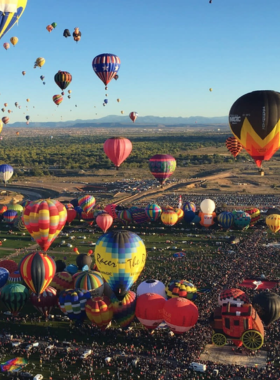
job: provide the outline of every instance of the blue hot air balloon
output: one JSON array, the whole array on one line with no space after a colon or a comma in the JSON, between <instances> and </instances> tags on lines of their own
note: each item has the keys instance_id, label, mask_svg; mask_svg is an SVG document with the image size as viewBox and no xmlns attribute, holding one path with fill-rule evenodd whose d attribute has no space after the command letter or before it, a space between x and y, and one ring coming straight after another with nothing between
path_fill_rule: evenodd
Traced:
<instances>
[{"instance_id":1,"label":"blue hot air balloon","mask_svg":"<svg viewBox=\"0 0 280 380\"><path fill-rule=\"evenodd\" d=\"M105 85L106 87L108 84L114 77L117 73L120 67L121 62L119 57L115 55L111 54L100 54L93 59L92 66L95 73L102 81Z\"/></svg>"},{"instance_id":2,"label":"blue hot air balloon","mask_svg":"<svg viewBox=\"0 0 280 380\"><path fill-rule=\"evenodd\" d=\"M230 228L233 224L234 220L234 217L232 213L230 212L225 211L218 215L218 222L222 227L226 229Z\"/></svg>"},{"instance_id":3,"label":"blue hot air balloon","mask_svg":"<svg viewBox=\"0 0 280 380\"><path fill-rule=\"evenodd\" d=\"M79 320L81 321L85 319L86 315L85 311L85 307L87 300L91 298L91 295L89 291L82 289L67 289L69 290L62 291L59 296L59 300L58 304L62 312L72 320Z\"/></svg>"},{"instance_id":4,"label":"blue hot air balloon","mask_svg":"<svg viewBox=\"0 0 280 380\"><path fill-rule=\"evenodd\" d=\"M13 167L7 164L3 164L1 165L0 166L0 180L4 180L2 181L6 184L8 180L12 177L13 173Z\"/></svg>"},{"instance_id":5,"label":"blue hot air balloon","mask_svg":"<svg viewBox=\"0 0 280 380\"><path fill-rule=\"evenodd\" d=\"M16 24L23 13L25 9L27 4L27 0L19 0L15 1L5 0L1 0L0 5L0 39Z\"/></svg>"},{"instance_id":6,"label":"blue hot air balloon","mask_svg":"<svg viewBox=\"0 0 280 380\"><path fill-rule=\"evenodd\" d=\"M105 99L104 102L106 104L108 104L108 99Z\"/></svg>"},{"instance_id":7,"label":"blue hot air balloon","mask_svg":"<svg viewBox=\"0 0 280 380\"><path fill-rule=\"evenodd\" d=\"M149 204L145 209L146 214L149 218L151 221L155 221L160 217L162 210L160 206L155 203L151 203L153 204Z\"/></svg>"},{"instance_id":8,"label":"blue hot air balloon","mask_svg":"<svg viewBox=\"0 0 280 380\"><path fill-rule=\"evenodd\" d=\"M184 221L187 223L191 223L194 219L196 215L194 211L190 210L186 210L184 213Z\"/></svg>"},{"instance_id":9,"label":"blue hot air balloon","mask_svg":"<svg viewBox=\"0 0 280 380\"><path fill-rule=\"evenodd\" d=\"M10 225L12 225L17 217L18 216L18 212L15 210L8 210L3 213L3 218L4 222L5 222Z\"/></svg>"},{"instance_id":10,"label":"blue hot air balloon","mask_svg":"<svg viewBox=\"0 0 280 380\"><path fill-rule=\"evenodd\" d=\"M6 284L9 277L9 271L5 268L0 267L0 288L1 288Z\"/></svg>"}]
</instances>

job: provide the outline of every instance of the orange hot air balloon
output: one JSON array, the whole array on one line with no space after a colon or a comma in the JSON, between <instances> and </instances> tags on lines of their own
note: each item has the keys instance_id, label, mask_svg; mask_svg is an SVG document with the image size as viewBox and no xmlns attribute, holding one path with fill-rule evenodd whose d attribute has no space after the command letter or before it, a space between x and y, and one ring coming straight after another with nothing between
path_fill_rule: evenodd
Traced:
<instances>
[{"instance_id":1,"label":"orange hot air balloon","mask_svg":"<svg viewBox=\"0 0 280 380\"><path fill-rule=\"evenodd\" d=\"M10 41L14 47L18 42L18 38L16 37L12 37L11 36Z\"/></svg>"},{"instance_id":2,"label":"orange hot air balloon","mask_svg":"<svg viewBox=\"0 0 280 380\"><path fill-rule=\"evenodd\" d=\"M237 139L236 137L232 136L226 140L226 146L228 150L233 156L235 158L237 157L240 152L241 152L243 148L241 144Z\"/></svg>"},{"instance_id":3,"label":"orange hot air balloon","mask_svg":"<svg viewBox=\"0 0 280 380\"><path fill-rule=\"evenodd\" d=\"M71 274L65 271L63 271L55 274L51 283L50 286L54 288L58 291L60 291L73 288L73 279Z\"/></svg>"},{"instance_id":4,"label":"orange hot air balloon","mask_svg":"<svg viewBox=\"0 0 280 380\"><path fill-rule=\"evenodd\" d=\"M4 124L8 124L10 119L8 117L4 117L3 116L2 121Z\"/></svg>"},{"instance_id":5,"label":"orange hot air balloon","mask_svg":"<svg viewBox=\"0 0 280 380\"><path fill-rule=\"evenodd\" d=\"M165 298L160 295L153 293L146 293L141 295L137 299L136 306L136 310L135 312L136 316L142 325L143 325L148 329L154 330L163 320L163 308L166 302Z\"/></svg>"},{"instance_id":6,"label":"orange hot air balloon","mask_svg":"<svg viewBox=\"0 0 280 380\"><path fill-rule=\"evenodd\" d=\"M163 311L163 318L171 330L176 334L182 334L190 329L197 323L198 317L198 310L195 304L189 300L181 297L177 297L175 298L171 298L164 304Z\"/></svg>"},{"instance_id":7,"label":"orange hot air balloon","mask_svg":"<svg viewBox=\"0 0 280 380\"><path fill-rule=\"evenodd\" d=\"M53 259L45 254L41 252L33 252L26 255L21 261L19 265L19 268L21 276L28 288L39 297L51 283L56 271L56 265Z\"/></svg>"},{"instance_id":8,"label":"orange hot air balloon","mask_svg":"<svg viewBox=\"0 0 280 380\"><path fill-rule=\"evenodd\" d=\"M22 71L22 74L23 76L27 74L26 73L25 71Z\"/></svg>"},{"instance_id":9,"label":"orange hot air balloon","mask_svg":"<svg viewBox=\"0 0 280 380\"><path fill-rule=\"evenodd\" d=\"M59 94L53 96L53 100L56 105L58 105L63 101L63 97Z\"/></svg>"},{"instance_id":10,"label":"orange hot air balloon","mask_svg":"<svg viewBox=\"0 0 280 380\"><path fill-rule=\"evenodd\" d=\"M176 224L178 220L178 214L173 210L166 210L161 213L161 220L164 225L168 226L172 226Z\"/></svg>"},{"instance_id":11,"label":"orange hot air balloon","mask_svg":"<svg viewBox=\"0 0 280 380\"><path fill-rule=\"evenodd\" d=\"M85 306L85 309L87 316L91 322L97 326L102 330L106 329L110 323L113 317L113 309L112 305L107 297L103 296L105 297L97 297L88 300Z\"/></svg>"},{"instance_id":12,"label":"orange hot air balloon","mask_svg":"<svg viewBox=\"0 0 280 380\"><path fill-rule=\"evenodd\" d=\"M7 107L8 105L8 103L4 103L4 107Z\"/></svg>"},{"instance_id":13,"label":"orange hot air balloon","mask_svg":"<svg viewBox=\"0 0 280 380\"><path fill-rule=\"evenodd\" d=\"M106 140L103 147L104 151L107 156L113 163L116 167L117 171L122 162L123 162L127 159L130 154L132 150L132 145L131 141L126 138L122 137L114 137Z\"/></svg>"},{"instance_id":14,"label":"orange hot air balloon","mask_svg":"<svg viewBox=\"0 0 280 380\"><path fill-rule=\"evenodd\" d=\"M41 199L29 203L24 210L24 223L29 233L40 246L45 253L56 238L63 228L66 222L67 218L67 213L65 208L63 204L56 200L50 199L45 200Z\"/></svg>"},{"instance_id":15,"label":"orange hot air balloon","mask_svg":"<svg viewBox=\"0 0 280 380\"><path fill-rule=\"evenodd\" d=\"M53 30L53 26L51 25L47 25L47 27L46 28L48 32L51 32Z\"/></svg>"},{"instance_id":16,"label":"orange hot air balloon","mask_svg":"<svg viewBox=\"0 0 280 380\"><path fill-rule=\"evenodd\" d=\"M99 227L100 227L103 232L106 233L107 231L111 226L113 222L113 218L110 214L106 213L101 213L103 214L99 214L96 218L96 222L98 226Z\"/></svg>"}]
</instances>

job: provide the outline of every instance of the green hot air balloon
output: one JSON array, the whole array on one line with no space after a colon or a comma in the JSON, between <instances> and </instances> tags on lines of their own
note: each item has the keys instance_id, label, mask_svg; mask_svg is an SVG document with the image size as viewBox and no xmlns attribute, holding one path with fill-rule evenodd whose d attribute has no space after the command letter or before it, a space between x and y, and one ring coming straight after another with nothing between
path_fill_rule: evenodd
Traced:
<instances>
[{"instance_id":1,"label":"green hot air balloon","mask_svg":"<svg viewBox=\"0 0 280 380\"><path fill-rule=\"evenodd\" d=\"M280 296L275 293L271 292L261 292L254 297L252 303L253 306L256 310L259 315L259 316L266 326L270 325L273 322L280 318Z\"/></svg>"},{"instance_id":2,"label":"green hot air balloon","mask_svg":"<svg viewBox=\"0 0 280 380\"><path fill-rule=\"evenodd\" d=\"M233 223L234 227L240 230L246 229L249 227L251 220L251 218L249 214L241 210L236 211L235 209L233 212L232 210L233 219Z\"/></svg>"},{"instance_id":3,"label":"green hot air balloon","mask_svg":"<svg viewBox=\"0 0 280 380\"><path fill-rule=\"evenodd\" d=\"M54 22L50 25L54 28L56 28L57 24L58 23Z\"/></svg>"},{"instance_id":4,"label":"green hot air balloon","mask_svg":"<svg viewBox=\"0 0 280 380\"><path fill-rule=\"evenodd\" d=\"M22 285L17 283L13 283L6 286L2 289L1 294L1 299L6 308L15 316L19 313L25 304L29 297L29 291L26 287Z\"/></svg>"}]
</instances>

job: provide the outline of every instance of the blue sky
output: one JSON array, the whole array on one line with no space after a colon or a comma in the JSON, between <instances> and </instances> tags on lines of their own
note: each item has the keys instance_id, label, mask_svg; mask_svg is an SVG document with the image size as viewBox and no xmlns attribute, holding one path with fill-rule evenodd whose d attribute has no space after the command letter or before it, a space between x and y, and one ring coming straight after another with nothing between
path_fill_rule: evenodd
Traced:
<instances>
[{"instance_id":1,"label":"blue sky","mask_svg":"<svg viewBox=\"0 0 280 380\"><path fill-rule=\"evenodd\" d=\"M278 90L280 85L280 26L279 22L280 0L212 0L212 5L205 0L125 0L100 2L95 0L28 0L27 8L18 23L1 39L0 54L1 79L0 84L0 109L6 101L11 109L10 122L24 121L27 114L31 116L31 121L51 121L100 118L109 115L120 115L121 110L125 111L124 119L132 111L137 111L139 115L170 116L225 116L236 99L246 93L256 90ZM108 106L102 106L105 95L104 85L94 72L91 64L94 57L102 53L110 53L118 55L122 61L118 81L112 80L108 86ZM59 108L52 102L52 95L62 92L52 79L58 70L70 71L74 79L69 87L72 91L70 101L66 95ZM79 43L74 42L72 37L67 39L62 36L64 29L69 29L71 33L77 25L83 34ZM7 51L1 46L13 36L20 38L18 44ZM47 63L41 68L33 68L36 57L44 57ZM55 21L58 27L48 34L45 26ZM45 87L40 79L40 74L45 76ZM22 106L20 110L13 105L16 101ZM27 111L27 98L31 98ZM20 74L24 69L27 75ZM117 104L117 97L122 101Z\"/></svg>"}]
</instances>

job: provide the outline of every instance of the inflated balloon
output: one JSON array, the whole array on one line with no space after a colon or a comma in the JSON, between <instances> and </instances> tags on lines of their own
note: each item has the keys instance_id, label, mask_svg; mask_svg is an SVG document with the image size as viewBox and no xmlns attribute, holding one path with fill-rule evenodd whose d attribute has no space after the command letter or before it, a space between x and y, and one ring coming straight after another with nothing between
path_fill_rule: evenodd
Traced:
<instances>
[{"instance_id":1,"label":"inflated balloon","mask_svg":"<svg viewBox=\"0 0 280 380\"><path fill-rule=\"evenodd\" d=\"M37 66L41 68L45 63L45 59L41 57L40 57L36 59L34 66L35 69Z\"/></svg>"},{"instance_id":2,"label":"inflated balloon","mask_svg":"<svg viewBox=\"0 0 280 380\"><path fill-rule=\"evenodd\" d=\"M130 224L132 221L132 215L130 211L128 210L123 210L117 213L118 217L118 218L121 223L122 224L126 226Z\"/></svg>"},{"instance_id":3,"label":"inflated balloon","mask_svg":"<svg viewBox=\"0 0 280 380\"><path fill-rule=\"evenodd\" d=\"M63 71L59 71L55 74L54 79L55 83L59 86L61 90L63 90L67 88L71 82L72 80L72 76L69 72Z\"/></svg>"},{"instance_id":4,"label":"inflated balloon","mask_svg":"<svg viewBox=\"0 0 280 380\"><path fill-rule=\"evenodd\" d=\"M56 95L54 95L53 98L54 103L57 105L62 104L60 103L64 100L63 99L62 95L58 94Z\"/></svg>"},{"instance_id":5,"label":"inflated balloon","mask_svg":"<svg viewBox=\"0 0 280 380\"><path fill-rule=\"evenodd\" d=\"M76 218L77 214L76 210L73 208L69 209L68 207L67 212L67 221L68 225L70 225L72 221Z\"/></svg>"},{"instance_id":6,"label":"inflated balloon","mask_svg":"<svg viewBox=\"0 0 280 380\"><path fill-rule=\"evenodd\" d=\"M234 222L233 223L234 227L241 230L249 227L251 219L250 215L245 212L241 210L235 210L231 212L234 218Z\"/></svg>"},{"instance_id":7,"label":"inflated balloon","mask_svg":"<svg viewBox=\"0 0 280 380\"><path fill-rule=\"evenodd\" d=\"M0 288L1 288L7 283L9 276L10 273L9 272L6 268L0 267Z\"/></svg>"},{"instance_id":8,"label":"inflated balloon","mask_svg":"<svg viewBox=\"0 0 280 380\"><path fill-rule=\"evenodd\" d=\"M104 281L100 273L95 271L85 271L77 275L74 281L74 288L80 288L88 291L91 293L91 297L98 297L103 295L104 287Z\"/></svg>"},{"instance_id":9,"label":"inflated balloon","mask_svg":"<svg viewBox=\"0 0 280 380\"><path fill-rule=\"evenodd\" d=\"M66 315L72 320L79 320L81 321L85 319L86 315L85 310L85 306L87 302L91 297L90 292L83 289L67 289L69 290L62 291L59 296L58 305L62 312Z\"/></svg>"},{"instance_id":10,"label":"inflated balloon","mask_svg":"<svg viewBox=\"0 0 280 380\"><path fill-rule=\"evenodd\" d=\"M216 213L207 213L199 212L198 216L200 217L200 222L199 222L203 227L208 228L215 224Z\"/></svg>"},{"instance_id":11,"label":"inflated balloon","mask_svg":"<svg viewBox=\"0 0 280 380\"><path fill-rule=\"evenodd\" d=\"M0 180L1 180L6 184L11 178L13 174L13 167L7 164L3 164L1 165L0 166Z\"/></svg>"},{"instance_id":12,"label":"inflated balloon","mask_svg":"<svg viewBox=\"0 0 280 380\"><path fill-rule=\"evenodd\" d=\"M8 117L4 117L3 116L2 121L4 124L8 124L10 119Z\"/></svg>"},{"instance_id":13,"label":"inflated balloon","mask_svg":"<svg viewBox=\"0 0 280 380\"><path fill-rule=\"evenodd\" d=\"M10 47L10 44L8 43L4 43L3 46L7 51Z\"/></svg>"},{"instance_id":14,"label":"inflated balloon","mask_svg":"<svg viewBox=\"0 0 280 380\"><path fill-rule=\"evenodd\" d=\"M259 168L261 167L262 161L265 160L269 160L275 153L279 149L280 143L280 93L273 91L253 91L255 92L248 93L239 98L232 106L229 113L229 121L230 127L234 135L254 160Z\"/></svg>"},{"instance_id":15,"label":"inflated balloon","mask_svg":"<svg viewBox=\"0 0 280 380\"><path fill-rule=\"evenodd\" d=\"M163 318L166 323L172 331L176 334L182 334L191 329L196 323L198 319L198 310L195 304L189 300L179 297L171 298L167 301L165 303L163 307Z\"/></svg>"},{"instance_id":16,"label":"inflated balloon","mask_svg":"<svg viewBox=\"0 0 280 380\"><path fill-rule=\"evenodd\" d=\"M241 152L243 148L241 144L237 139L235 136L230 136L226 141L226 143L225 143L228 150L233 156L235 158L237 157L240 152Z\"/></svg>"},{"instance_id":17,"label":"inflated balloon","mask_svg":"<svg viewBox=\"0 0 280 380\"><path fill-rule=\"evenodd\" d=\"M185 202L182 208L183 211L185 212L189 211L193 211L195 214L196 210L196 205L192 202L186 201L188 202Z\"/></svg>"},{"instance_id":18,"label":"inflated balloon","mask_svg":"<svg viewBox=\"0 0 280 380\"><path fill-rule=\"evenodd\" d=\"M109 214L114 218L112 219L117 219L118 217L116 209L117 205L115 204L108 204L104 209L105 212Z\"/></svg>"},{"instance_id":19,"label":"inflated balloon","mask_svg":"<svg viewBox=\"0 0 280 380\"><path fill-rule=\"evenodd\" d=\"M65 29L63 33L63 35L65 38L70 37L71 37L71 33L70 33L69 29Z\"/></svg>"},{"instance_id":20,"label":"inflated balloon","mask_svg":"<svg viewBox=\"0 0 280 380\"><path fill-rule=\"evenodd\" d=\"M7 283L21 283L25 285L19 270L16 271L11 273L10 273Z\"/></svg>"},{"instance_id":21,"label":"inflated balloon","mask_svg":"<svg viewBox=\"0 0 280 380\"><path fill-rule=\"evenodd\" d=\"M22 213L23 209L23 206L17 203L11 203L9 204L8 205L8 210L14 210L20 213Z\"/></svg>"},{"instance_id":22,"label":"inflated balloon","mask_svg":"<svg viewBox=\"0 0 280 380\"><path fill-rule=\"evenodd\" d=\"M96 203L96 199L93 196L89 195L85 195L79 198L78 199L78 206L80 206L82 208L83 212L87 213L93 209Z\"/></svg>"},{"instance_id":23,"label":"inflated balloon","mask_svg":"<svg viewBox=\"0 0 280 380\"><path fill-rule=\"evenodd\" d=\"M214 212L215 208L215 202L213 200L209 199L205 199L201 202L200 207L200 208L203 213L210 214Z\"/></svg>"},{"instance_id":24,"label":"inflated balloon","mask_svg":"<svg viewBox=\"0 0 280 380\"><path fill-rule=\"evenodd\" d=\"M234 217L232 213L230 212L225 211L218 215L218 222L223 228L228 229L231 227L232 227L234 221Z\"/></svg>"},{"instance_id":25,"label":"inflated balloon","mask_svg":"<svg viewBox=\"0 0 280 380\"><path fill-rule=\"evenodd\" d=\"M45 200L41 199L32 202L25 207L23 216L25 225L27 229L30 234L44 251L46 252L63 228L66 222L67 218L67 212L63 204L56 200L48 199Z\"/></svg>"},{"instance_id":26,"label":"inflated balloon","mask_svg":"<svg viewBox=\"0 0 280 380\"><path fill-rule=\"evenodd\" d=\"M149 203L147 207L146 205L145 212L147 216L148 216L151 221L156 221L160 216L162 212L162 211L161 207L159 205L155 203L151 203L150 205Z\"/></svg>"},{"instance_id":27,"label":"inflated balloon","mask_svg":"<svg viewBox=\"0 0 280 380\"><path fill-rule=\"evenodd\" d=\"M98 267L98 269L116 295L118 297L122 298L136 280L137 280L145 265L146 259L146 249L144 243L140 237L134 233L127 231L112 231L103 235L97 240L95 248L95 261Z\"/></svg>"},{"instance_id":28,"label":"inflated balloon","mask_svg":"<svg viewBox=\"0 0 280 380\"><path fill-rule=\"evenodd\" d=\"M92 262L92 259L90 255L88 254L79 254L78 252L78 256L76 258L76 263L79 270L83 270L81 269L86 265L88 265L89 268Z\"/></svg>"},{"instance_id":29,"label":"inflated balloon","mask_svg":"<svg viewBox=\"0 0 280 380\"><path fill-rule=\"evenodd\" d=\"M133 291L128 291L124 296L122 300L121 301L112 293L110 300L112 304L114 316L113 317L115 321L119 324L121 328L126 328L130 325L133 320L135 316L136 300L136 295Z\"/></svg>"},{"instance_id":30,"label":"inflated balloon","mask_svg":"<svg viewBox=\"0 0 280 380\"><path fill-rule=\"evenodd\" d=\"M108 99L105 99L104 102L106 104L108 104Z\"/></svg>"},{"instance_id":31,"label":"inflated balloon","mask_svg":"<svg viewBox=\"0 0 280 380\"><path fill-rule=\"evenodd\" d=\"M102 54L97 56L93 59L92 66L95 73L101 80L105 85L106 86L114 77L117 73L120 67L121 62L119 57L115 55L111 54Z\"/></svg>"},{"instance_id":32,"label":"inflated balloon","mask_svg":"<svg viewBox=\"0 0 280 380\"><path fill-rule=\"evenodd\" d=\"M106 213L102 213L96 217L96 222L99 228L105 233L107 232L107 231L111 226L113 222L113 218L110 214Z\"/></svg>"},{"instance_id":33,"label":"inflated balloon","mask_svg":"<svg viewBox=\"0 0 280 380\"><path fill-rule=\"evenodd\" d=\"M50 32L54 29L52 25L47 25L46 29L49 33Z\"/></svg>"},{"instance_id":34,"label":"inflated balloon","mask_svg":"<svg viewBox=\"0 0 280 380\"><path fill-rule=\"evenodd\" d=\"M16 272L14 271L18 270L18 265L15 261L8 259L4 259L6 260L1 260L0 263L0 267L3 268L7 269L10 272L8 273Z\"/></svg>"},{"instance_id":35,"label":"inflated balloon","mask_svg":"<svg viewBox=\"0 0 280 380\"><path fill-rule=\"evenodd\" d=\"M53 28L56 28L57 24L58 23L54 22L51 24Z\"/></svg>"},{"instance_id":36,"label":"inflated balloon","mask_svg":"<svg viewBox=\"0 0 280 380\"><path fill-rule=\"evenodd\" d=\"M1 1L0 12L0 39L4 36L6 32L10 30L15 24L16 22L17 24L20 17L21 17L25 9L27 4L27 0L21 0L13 1L7 0L3 0Z\"/></svg>"},{"instance_id":37,"label":"inflated balloon","mask_svg":"<svg viewBox=\"0 0 280 380\"><path fill-rule=\"evenodd\" d=\"M24 282L32 292L36 294L39 297L42 292L50 285L56 272L56 265L53 259L45 254L38 252L34 252L26 255L21 261L19 265L20 274Z\"/></svg>"},{"instance_id":38,"label":"inflated balloon","mask_svg":"<svg viewBox=\"0 0 280 380\"><path fill-rule=\"evenodd\" d=\"M73 287L73 283L72 276L71 274L65 271L61 271L63 272L56 273L50 285L50 286L54 288L58 291L61 291L66 289L70 289Z\"/></svg>"},{"instance_id":39,"label":"inflated balloon","mask_svg":"<svg viewBox=\"0 0 280 380\"><path fill-rule=\"evenodd\" d=\"M26 75L26 71L22 71L22 74L23 76Z\"/></svg>"},{"instance_id":40,"label":"inflated balloon","mask_svg":"<svg viewBox=\"0 0 280 380\"><path fill-rule=\"evenodd\" d=\"M243 210L248 214L249 214L251 218L250 223L251 226L255 224L260 218L260 210L256 208L251 208Z\"/></svg>"},{"instance_id":41,"label":"inflated balloon","mask_svg":"<svg viewBox=\"0 0 280 380\"><path fill-rule=\"evenodd\" d=\"M163 211L161 214L161 220L164 225L168 226L172 226L176 224L178 220L178 216L176 212L172 210L166 210L168 211Z\"/></svg>"},{"instance_id":42,"label":"inflated balloon","mask_svg":"<svg viewBox=\"0 0 280 380\"><path fill-rule=\"evenodd\" d=\"M138 113L136 112L130 112L129 116L130 118L133 122L133 124L136 120L138 116Z\"/></svg>"},{"instance_id":43,"label":"inflated balloon","mask_svg":"<svg viewBox=\"0 0 280 380\"><path fill-rule=\"evenodd\" d=\"M5 307L15 316L19 313L29 298L29 292L27 288L23 285L21 284L15 283L13 284L9 284L4 287L1 291L1 300Z\"/></svg>"},{"instance_id":44,"label":"inflated balloon","mask_svg":"<svg viewBox=\"0 0 280 380\"><path fill-rule=\"evenodd\" d=\"M11 37L10 40L11 43L14 47L18 42L18 38L16 37Z\"/></svg>"},{"instance_id":45,"label":"inflated balloon","mask_svg":"<svg viewBox=\"0 0 280 380\"><path fill-rule=\"evenodd\" d=\"M132 145L131 141L126 138L122 137L114 137L106 140L103 147L105 153L110 160L111 160L118 170L119 166L127 159L130 154L132 150Z\"/></svg>"},{"instance_id":46,"label":"inflated balloon","mask_svg":"<svg viewBox=\"0 0 280 380\"><path fill-rule=\"evenodd\" d=\"M144 208L137 208L132 211L131 210L132 219L136 224L140 224L147 223L150 219L147 215Z\"/></svg>"},{"instance_id":47,"label":"inflated balloon","mask_svg":"<svg viewBox=\"0 0 280 380\"><path fill-rule=\"evenodd\" d=\"M235 288L231 288L229 289L225 289L219 294L218 299L218 304L221 306L225 304L237 305L249 304L250 302L248 297L245 292L239 289Z\"/></svg>"},{"instance_id":48,"label":"inflated balloon","mask_svg":"<svg viewBox=\"0 0 280 380\"><path fill-rule=\"evenodd\" d=\"M183 220L184 216L184 211L180 208L175 208L174 210L176 213L178 217L178 219L177 223L181 222Z\"/></svg>"},{"instance_id":49,"label":"inflated balloon","mask_svg":"<svg viewBox=\"0 0 280 380\"><path fill-rule=\"evenodd\" d=\"M33 306L45 317L47 317L50 313L53 307L56 307L58 302L57 291L56 289L50 286L48 286L41 295L39 300L35 293L31 293L30 300Z\"/></svg>"},{"instance_id":50,"label":"inflated balloon","mask_svg":"<svg viewBox=\"0 0 280 380\"><path fill-rule=\"evenodd\" d=\"M80 28L75 27L77 28L74 28L73 37L74 41L78 42L79 40L80 42L81 37L81 33L79 29Z\"/></svg>"},{"instance_id":51,"label":"inflated balloon","mask_svg":"<svg viewBox=\"0 0 280 380\"><path fill-rule=\"evenodd\" d=\"M152 293L146 293L137 297L136 308L135 312L136 316L142 325L148 329L152 330L159 326L159 325L163 320L163 309L166 302L165 298L158 294Z\"/></svg>"},{"instance_id":52,"label":"inflated balloon","mask_svg":"<svg viewBox=\"0 0 280 380\"><path fill-rule=\"evenodd\" d=\"M153 293L162 296L165 300L167 297L165 289L165 286L161 281L153 279L149 279L147 280L142 282L137 288L137 297L138 297L143 294L149 293Z\"/></svg>"},{"instance_id":53,"label":"inflated balloon","mask_svg":"<svg viewBox=\"0 0 280 380\"><path fill-rule=\"evenodd\" d=\"M268 326L272 323L280 318L280 297L278 294L271 292L261 292L256 295L253 299L252 304L253 306L256 310L259 316L266 326Z\"/></svg>"},{"instance_id":54,"label":"inflated balloon","mask_svg":"<svg viewBox=\"0 0 280 380\"><path fill-rule=\"evenodd\" d=\"M195 212L194 212L190 210L189 211L185 211L184 214L184 221L187 223L192 223L196 215Z\"/></svg>"},{"instance_id":55,"label":"inflated balloon","mask_svg":"<svg viewBox=\"0 0 280 380\"><path fill-rule=\"evenodd\" d=\"M157 154L150 158L149 163L149 168L153 176L162 184L172 175L176 168L176 162L175 158L170 155L164 154Z\"/></svg>"},{"instance_id":56,"label":"inflated balloon","mask_svg":"<svg viewBox=\"0 0 280 380\"><path fill-rule=\"evenodd\" d=\"M102 330L105 330L110 324L113 317L113 309L112 305L110 301L107 297L96 297L87 301L85 308L86 314L88 318L91 322L97 326Z\"/></svg>"},{"instance_id":57,"label":"inflated balloon","mask_svg":"<svg viewBox=\"0 0 280 380\"><path fill-rule=\"evenodd\" d=\"M93 209L88 212L83 212L82 210L80 217L81 215L81 219L85 221L91 226L93 224L94 218L94 211Z\"/></svg>"},{"instance_id":58,"label":"inflated balloon","mask_svg":"<svg viewBox=\"0 0 280 380\"><path fill-rule=\"evenodd\" d=\"M169 298L171 298L180 297L192 300L196 299L197 295L197 289L194 285L194 284L189 281L185 280L172 280L166 287L166 293Z\"/></svg>"},{"instance_id":59,"label":"inflated balloon","mask_svg":"<svg viewBox=\"0 0 280 380\"><path fill-rule=\"evenodd\" d=\"M280 229L280 215L278 214L271 214L267 217L266 218L266 223L268 227L269 227L272 232L277 233Z\"/></svg>"},{"instance_id":60,"label":"inflated balloon","mask_svg":"<svg viewBox=\"0 0 280 380\"><path fill-rule=\"evenodd\" d=\"M6 210L7 212L7 208L8 209L6 205L0 205L0 215L2 215Z\"/></svg>"},{"instance_id":61,"label":"inflated balloon","mask_svg":"<svg viewBox=\"0 0 280 380\"><path fill-rule=\"evenodd\" d=\"M8 224L11 225L13 224L16 219L18 215L17 211L13 210L8 210L3 213L3 221Z\"/></svg>"}]
</instances>

